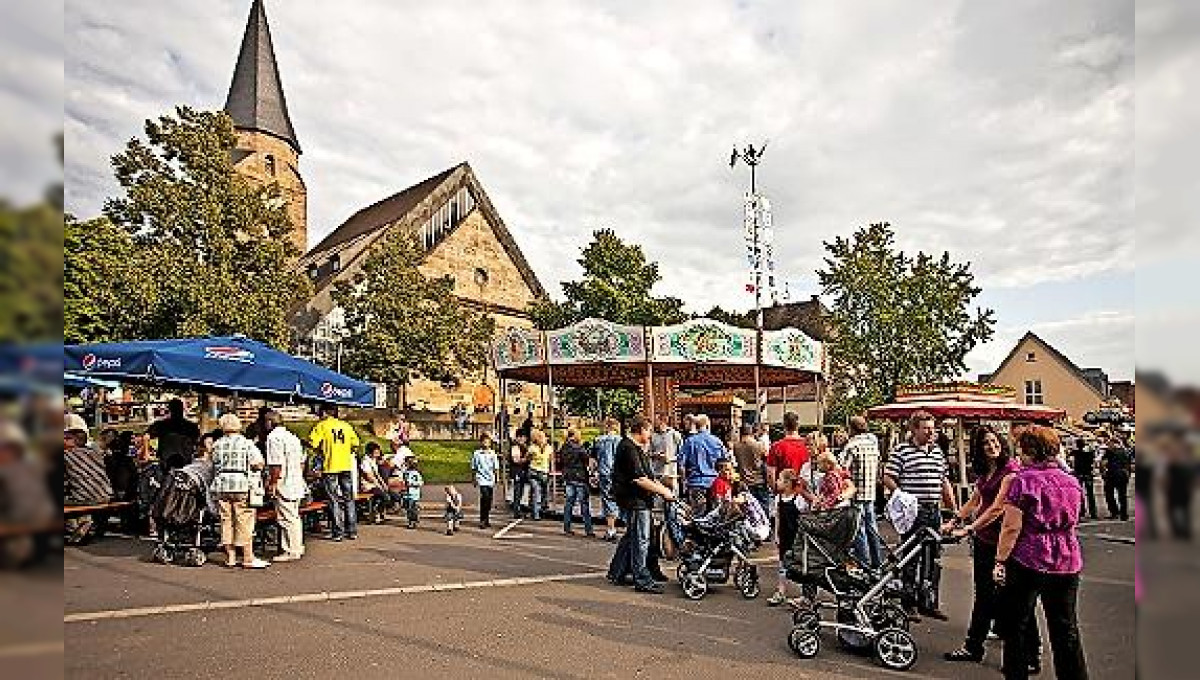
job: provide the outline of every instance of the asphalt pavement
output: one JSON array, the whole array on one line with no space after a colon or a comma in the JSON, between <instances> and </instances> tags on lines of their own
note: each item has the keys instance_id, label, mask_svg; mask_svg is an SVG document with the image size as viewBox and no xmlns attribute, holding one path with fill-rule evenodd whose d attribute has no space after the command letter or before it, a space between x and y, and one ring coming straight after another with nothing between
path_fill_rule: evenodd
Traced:
<instances>
[{"instance_id":1,"label":"asphalt pavement","mask_svg":"<svg viewBox=\"0 0 1200 680\"><path fill-rule=\"evenodd\" d=\"M800 660L785 645L790 622L786 611L765 607L765 597L745 601L731 586L717 587L701 602L688 601L673 582L662 596L644 595L609 584L602 578L613 546L598 540L563 535L559 522L496 522L489 531L474 527L470 516L459 534L447 537L437 512L428 511L419 530L408 530L398 522L362 527L359 541L334 543L311 536L305 560L255 572L228 569L216 562L195 569L149 562L151 542L117 537L67 551L64 561L65 661L68 678L195 677L250 673L259 678L378 677L449 678L624 678L641 677L868 678L893 676L866 657L845 652L828 633L818 659ZM1132 524L1100 522L1082 528L1086 563L1080 606L1082 630L1093 678L1127 678L1133 676L1134 634ZM945 559L943 601L952 621L914 624L922 655L908 677L997 678L1000 653L995 642L983 666L950 665L940 655L960 644L970 606L970 560L967 546L953 546ZM768 593L774 574L766 547L759 554ZM1054 677L1047 658L1045 677Z\"/></svg>"}]
</instances>

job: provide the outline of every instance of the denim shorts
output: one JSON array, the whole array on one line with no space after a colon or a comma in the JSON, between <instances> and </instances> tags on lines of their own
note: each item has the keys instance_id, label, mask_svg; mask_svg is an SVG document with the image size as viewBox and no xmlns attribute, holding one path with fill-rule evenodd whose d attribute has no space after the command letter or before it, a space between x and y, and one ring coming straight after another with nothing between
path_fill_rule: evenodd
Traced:
<instances>
[{"instance_id":1,"label":"denim shorts","mask_svg":"<svg viewBox=\"0 0 1200 680\"><path fill-rule=\"evenodd\" d=\"M605 518L619 516L620 511L612 494L612 482L611 477L600 477L599 481L602 515Z\"/></svg>"}]
</instances>

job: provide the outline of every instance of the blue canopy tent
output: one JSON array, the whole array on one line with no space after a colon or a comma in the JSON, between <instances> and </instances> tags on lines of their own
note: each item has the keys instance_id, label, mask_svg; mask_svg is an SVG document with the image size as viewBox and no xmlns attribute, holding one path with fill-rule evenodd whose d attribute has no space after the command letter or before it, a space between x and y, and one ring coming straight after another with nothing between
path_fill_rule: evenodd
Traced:
<instances>
[{"instance_id":1,"label":"blue canopy tent","mask_svg":"<svg viewBox=\"0 0 1200 680\"><path fill-rule=\"evenodd\" d=\"M49 393L61 390L63 362L61 343L45 343L29 345L0 344L0 394L9 395L20 395L32 392L44 392Z\"/></svg>"},{"instance_id":2,"label":"blue canopy tent","mask_svg":"<svg viewBox=\"0 0 1200 680\"><path fill-rule=\"evenodd\" d=\"M220 393L235 393L242 396L329 403L351 406L370 407L374 405L374 386L295 357L243 336L216 337L137 341L65 346L65 371L86 378L178 387Z\"/></svg>"}]
</instances>

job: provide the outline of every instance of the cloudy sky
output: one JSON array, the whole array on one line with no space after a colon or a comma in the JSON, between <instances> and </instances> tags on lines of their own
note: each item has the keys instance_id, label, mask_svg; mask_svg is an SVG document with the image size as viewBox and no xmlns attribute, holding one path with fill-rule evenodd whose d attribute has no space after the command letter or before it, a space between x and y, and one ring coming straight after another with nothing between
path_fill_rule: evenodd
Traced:
<instances>
[{"instance_id":1,"label":"cloudy sky","mask_svg":"<svg viewBox=\"0 0 1200 680\"><path fill-rule=\"evenodd\" d=\"M550 2L346 0L267 0L267 9L309 191L311 245L358 209L465 159L470 162L540 277L550 289L578 274L576 254L594 228L611 227L664 264L662 292L682 297L691 309L751 307L741 230L741 196L749 177L727 166L732 143L771 141L759 177L775 208L777 266L796 300L813 294L824 241L873 221L891 221L904 249L946 250L973 264L987 304L998 311L998 338L970 356L971 372L992 370L1020 335L1032 328L1083 366L1102 366L1116 379L1132 376L1134 356L1134 19L1130 0L855 2L732 1ZM223 105L250 1L125 0L105 3L67 1L65 91L68 207L79 215L93 215L114 188L106 160L150 118L178 103L214 108Z\"/></svg>"}]
</instances>

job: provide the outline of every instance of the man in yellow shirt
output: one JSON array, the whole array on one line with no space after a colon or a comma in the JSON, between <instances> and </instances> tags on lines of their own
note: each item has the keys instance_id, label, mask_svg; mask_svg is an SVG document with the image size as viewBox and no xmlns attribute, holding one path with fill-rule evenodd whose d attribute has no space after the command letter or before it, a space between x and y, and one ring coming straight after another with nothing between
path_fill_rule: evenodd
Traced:
<instances>
[{"instance_id":1,"label":"man in yellow shirt","mask_svg":"<svg viewBox=\"0 0 1200 680\"><path fill-rule=\"evenodd\" d=\"M357 522L355 502L354 477L357 468L355 450L360 444L359 438L352 426L337 417L337 406L324 404L321 408L322 418L314 427L309 436L308 444L321 455L322 483L327 496L331 514L331 540L336 541L357 539Z\"/></svg>"}]
</instances>

